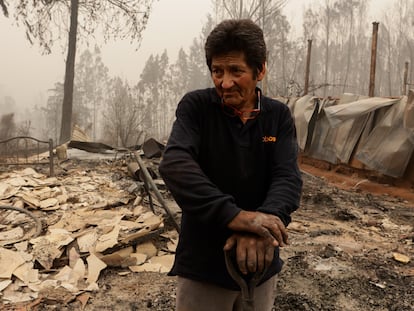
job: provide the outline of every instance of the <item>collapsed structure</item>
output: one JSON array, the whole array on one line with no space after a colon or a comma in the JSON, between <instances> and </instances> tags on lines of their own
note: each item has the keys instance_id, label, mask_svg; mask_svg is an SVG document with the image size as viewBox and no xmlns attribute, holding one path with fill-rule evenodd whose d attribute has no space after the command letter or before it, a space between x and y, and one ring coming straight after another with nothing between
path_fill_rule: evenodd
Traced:
<instances>
[{"instance_id":1,"label":"collapsed structure","mask_svg":"<svg viewBox=\"0 0 414 311\"><path fill-rule=\"evenodd\" d=\"M298 98L291 98L285 101L289 106L294 116L297 129L299 146L304 156L325 161L334 164L342 163L357 168L365 168L384 175L396 178L402 178L414 182L414 91L410 90L409 95L396 98L369 97L351 94L344 94L338 99L322 99L309 95Z\"/></svg>"},{"instance_id":2,"label":"collapsed structure","mask_svg":"<svg viewBox=\"0 0 414 311\"><path fill-rule=\"evenodd\" d=\"M5 208L0 210L0 298L4 304L30 301L40 297L47 297L49 292L64 292L60 298L64 301L83 298L89 292L99 290L97 282L101 271L107 267L118 267L127 268L131 273L144 271L165 272L171 268L177 239L177 231L165 225L165 221L169 216L164 213L162 205L156 198L148 199L145 184L128 171L129 154L125 154L114 161L115 153L93 155L85 151L89 160L76 160L77 155L69 155L70 160L60 162L58 168L59 173L52 177L36 172L32 167L3 173L0 183L0 205ZM154 187L163 187L163 182L155 176ZM34 220L40 220L42 229L34 228L40 223ZM24 210L30 211L28 215L20 212ZM16 208L7 210L7 206ZM83 151L74 150L79 154Z\"/></svg>"}]
</instances>

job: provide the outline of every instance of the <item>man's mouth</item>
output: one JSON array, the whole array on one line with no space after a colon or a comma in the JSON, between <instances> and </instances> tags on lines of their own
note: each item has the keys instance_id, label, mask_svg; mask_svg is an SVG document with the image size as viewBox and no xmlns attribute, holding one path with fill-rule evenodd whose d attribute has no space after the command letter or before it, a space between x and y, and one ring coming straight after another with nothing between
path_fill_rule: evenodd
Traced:
<instances>
[{"instance_id":1,"label":"man's mouth","mask_svg":"<svg viewBox=\"0 0 414 311\"><path fill-rule=\"evenodd\" d=\"M223 98L227 98L234 97L236 95L236 91L229 91L231 92L226 91L228 92L223 92Z\"/></svg>"},{"instance_id":2,"label":"man's mouth","mask_svg":"<svg viewBox=\"0 0 414 311\"><path fill-rule=\"evenodd\" d=\"M234 95L227 93L222 95L222 99L223 103L225 103L232 100L234 97Z\"/></svg>"}]
</instances>

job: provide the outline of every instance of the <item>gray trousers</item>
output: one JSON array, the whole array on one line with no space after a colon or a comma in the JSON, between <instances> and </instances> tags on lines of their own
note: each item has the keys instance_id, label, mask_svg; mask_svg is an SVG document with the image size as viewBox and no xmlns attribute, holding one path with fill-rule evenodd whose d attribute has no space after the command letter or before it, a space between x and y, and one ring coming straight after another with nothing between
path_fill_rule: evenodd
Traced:
<instances>
[{"instance_id":1,"label":"gray trousers","mask_svg":"<svg viewBox=\"0 0 414 311\"><path fill-rule=\"evenodd\" d=\"M242 299L240 291L233 291L208 283L200 282L181 277L178 277L177 282L176 311L238 311L242 310ZM271 311L273 307L274 301L276 294L275 288L276 282L276 275L264 283L259 286L255 289L255 311Z\"/></svg>"}]
</instances>

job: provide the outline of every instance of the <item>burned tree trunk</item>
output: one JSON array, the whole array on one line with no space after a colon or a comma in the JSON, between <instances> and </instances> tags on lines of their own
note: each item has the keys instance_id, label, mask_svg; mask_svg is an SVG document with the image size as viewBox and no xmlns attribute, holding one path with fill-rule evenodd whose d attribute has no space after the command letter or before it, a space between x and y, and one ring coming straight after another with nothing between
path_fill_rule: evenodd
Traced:
<instances>
[{"instance_id":1,"label":"burned tree trunk","mask_svg":"<svg viewBox=\"0 0 414 311\"><path fill-rule=\"evenodd\" d=\"M62 108L62 113L60 139L60 143L66 142L70 140L72 127L72 119L73 97L75 66L76 48L77 34L78 16L78 12L79 0L71 0L71 21L69 33L69 37L68 52L66 62L65 76L64 87L64 94Z\"/></svg>"}]
</instances>

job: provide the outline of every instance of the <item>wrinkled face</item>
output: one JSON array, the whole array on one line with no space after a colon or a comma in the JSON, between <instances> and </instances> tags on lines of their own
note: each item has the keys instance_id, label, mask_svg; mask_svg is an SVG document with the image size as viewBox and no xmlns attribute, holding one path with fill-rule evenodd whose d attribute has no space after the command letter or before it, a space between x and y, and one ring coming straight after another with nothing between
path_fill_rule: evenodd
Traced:
<instances>
[{"instance_id":1,"label":"wrinkled face","mask_svg":"<svg viewBox=\"0 0 414 311\"><path fill-rule=\"evenodd\" d=\"M218 56L212 58L211 71L211 76L218 94L226 105L230 105L240 110L254 108L256 101L255 89L258 81L263 79L265 72L265 65L263 65L262 71L257 73L255 80L253 69L247 65L243 52L231 52L226 54Z\"/></svg>"}]
</instances>

